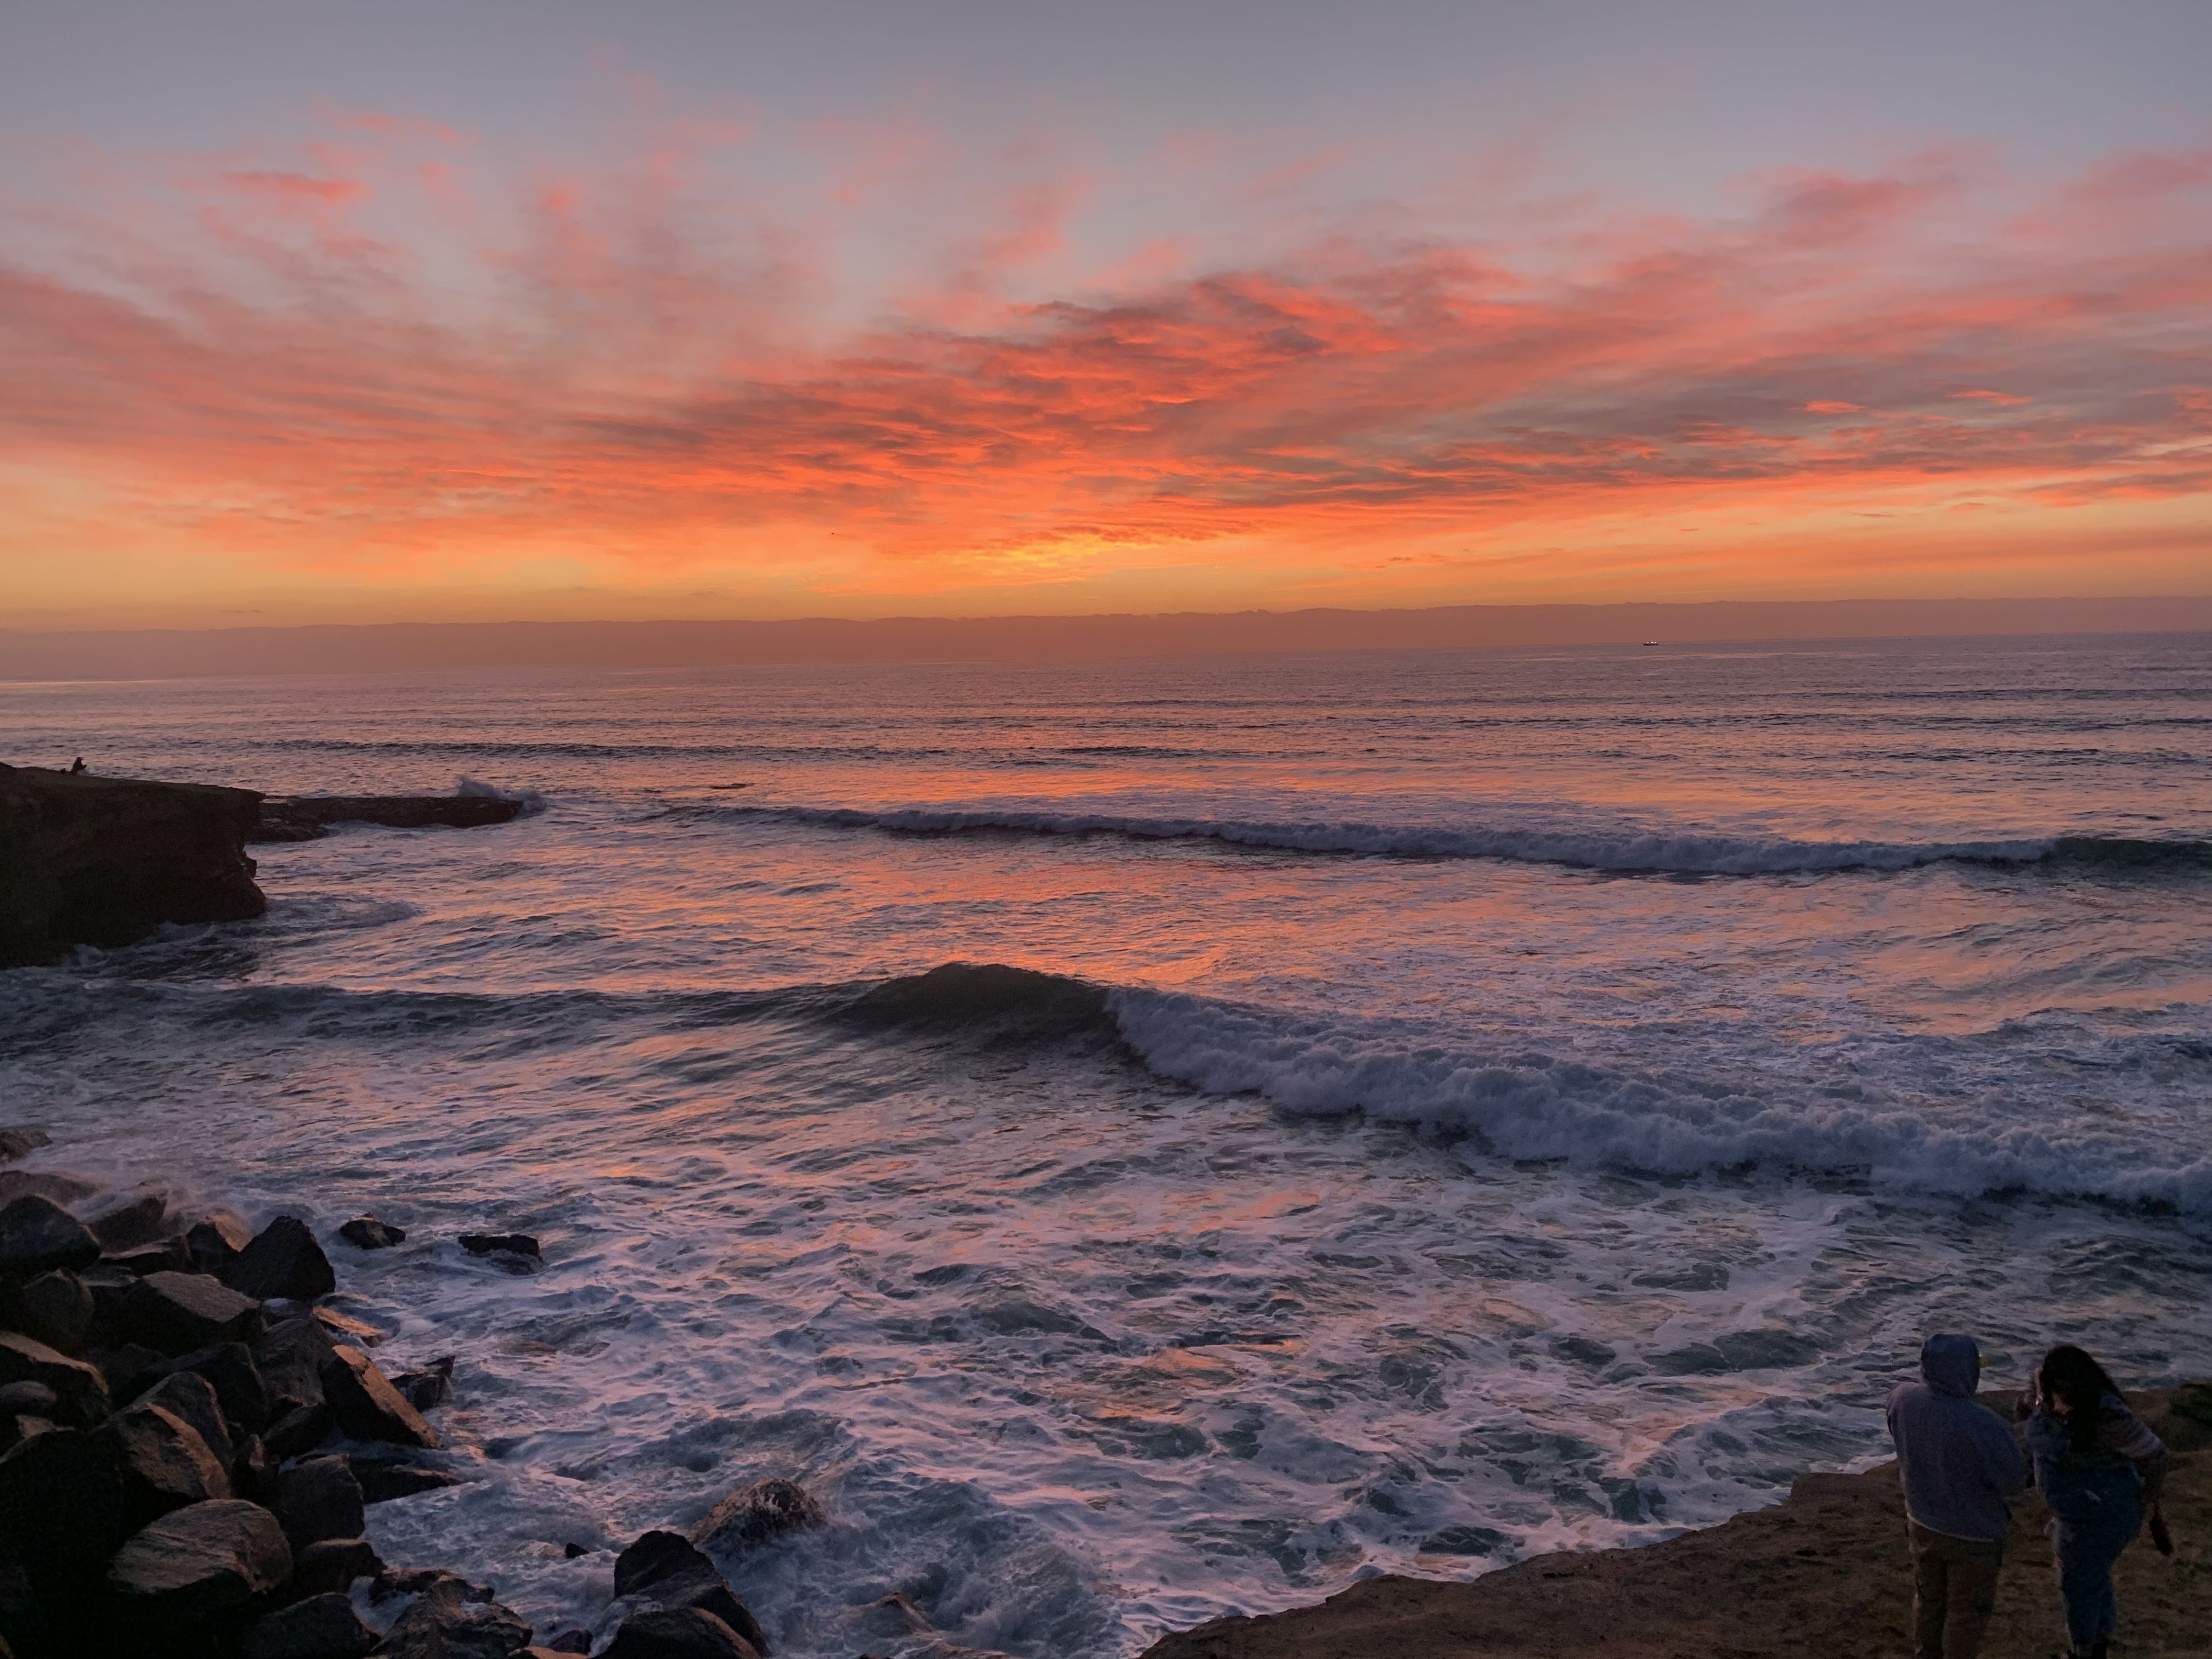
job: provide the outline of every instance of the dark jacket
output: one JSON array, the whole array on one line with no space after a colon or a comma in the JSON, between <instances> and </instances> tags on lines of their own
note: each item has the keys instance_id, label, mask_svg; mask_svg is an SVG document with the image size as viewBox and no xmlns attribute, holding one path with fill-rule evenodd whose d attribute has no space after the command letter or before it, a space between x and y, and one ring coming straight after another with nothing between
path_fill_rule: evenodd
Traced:
<instances>
[{"instance_id":1,"label":"dark jacket","mask_svg":"<svg viewBox=\"0 0 2212 1659\"><path fill-rule=\"evenodd\" d=\"M2026 1485L2026 1468L2009 1425L1994 1412L1976 1402L1980 1363L1978 1347L1969 1336L1938 1334L1927 1339L1921 1353L1922 1382L1904 1384L1893 1392L1887 1405L1887 1424L1898 1453L1906 1510L1911 1519L1932 1530L1962 1538L1986 1540L2003 1538L2010 1528L2008 1498Z\"/></svg>"}]
</instances>

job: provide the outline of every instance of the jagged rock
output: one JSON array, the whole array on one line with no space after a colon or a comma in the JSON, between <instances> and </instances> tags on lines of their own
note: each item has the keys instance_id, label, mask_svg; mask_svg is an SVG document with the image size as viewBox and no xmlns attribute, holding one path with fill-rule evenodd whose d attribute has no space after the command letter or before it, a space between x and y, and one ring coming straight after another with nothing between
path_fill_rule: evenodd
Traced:
<instances>
[{"instance_id":1,"label":"jagged rock","mask_svg":"<svg viewBox=\"0 0 2212 1659\"><path fill-rule=\"evenodd\" d=\"M111 1251L102 1257L103 1263L123 1268L135 1278L142 1278L160 1272L198 1273L198 1262L180 1237L122 1251Z\"/></svg>"},{"instance_id":2,"label":"jagged rock","mask_svg":"<svg viewBox=\"0 0 2212 1659\"><path fill-rule=\"evenodd\" d=\"M268 1506L274 1495L276 1463L270 1455L265 1442L258 1435L246 1435L234 1451L230 1471L234 1495Z\"/></svg>"},{"instance_id":3,"label":"jagged rock","mask_svg":"<svg viewBox=\"0 0 2212 1659\"><path fill-rule=\"evenodd\" d=\"M0 868L0 963L49 961L72 945L122 945L145 936L164 923L233 921L261 915L266 907L243 844L258 816L259 796L253 792L202 786L99 778L0 766L0 840L10 852Z\"/></svg>"},{"instance_id":4,"label":"jagged rock","mask_svg":"<svg viewBox=\"0 0 2212 1659\"><path fill-rule=\"evenodd\" d=\"M11 1163L27 1156L30 1152L52 1145L52 1136L44 1129L28 1126L16 1126L0 1130L0 1164Z\"/></svg>"},{"instance_id":5,"label":"jagged rock","mask_svg":"<svg viewBox=\"0 0 2212 1659\"><path fill-rule=\"evenodd\" d=\"M337 1346L328 1331L311 1316L302 1316L271 1323L259 1341L252 1345L252 1357L270 1395L271 1411L281 1414L301 1405L321 1405L325 1399L320 1373Z\"/></svg>"},{"instance_id":6,"label":"jagged rock","mask_svg":"<svg viewBox=\"0 0 2212 1659\"><path fill-rule=\"evenodd\" d=\"M517 1233L505 1234L484 1234L471 1233L460 1235L458 1241L465 1252L477 1255L508 1255L525 1257L533 1261L542 1260L539 1242L533 1237Z\"/></svg>"},{"instance_id":7,"label":"jagged rock","mask_svg":"<svg viewBox=\"0 0 2212 1659\"><path fill-rule=\"evenodd\" d=\"M710 1613L695 1607L672 1611L643 1611L626 1620L600 1659L760 1659L760 1650Z\"/></svg>"},{"instance_id":8,"label":"jagged rock","mask_svg":"<svg viewBox=\"0 0 2212 1659\"><path fill-rule=\"evenodd\" d=\"M338 1229L339 1237L346 1242L363 1250L375 1250L393 1247L404 1242L407 1236L405 1230L380 1221L374 1216L367 1213L350 1218Z\"/></svg>"},{"instance_id":9,"label":"jagged rock","mask_svg":"<svg viewBox=\"0 0 2212 1659\"><path fill-rule=\"evenodd\" d=\"M81 1356L90 1334L95 1305L90 1291L76 1273L58 1268L30 1279L6 1299L6 1324L68 1355Z\"/></svg>"},{"instance_id":10,"label":"jagged rock","mask_svg":"<svg viewBox=\"0 0 2212 1659\"><path fill-rule=\"evenodd\" d=\"M324 1455L303 1459L278 1471L272 1507L295 1552L324 1540L361 1538L365 1530L362 1492L343 1455Z\"/></svg>"},{"instance_id":11,"label":"jagged rock","mask_svg":"<svg viewBox=\"0 0 2212 1659\"><path fill-rule=\"evenodd\" d=\"M270 1404L267 1387L253 1360L252 1352L243 1342L229 1341L210 1345L163 1362L159 1368L163 1375L188 1371L205 1377L214 1389L235 1440L258 1433L269 1425Z\"/></svg>"},{"instance_id":12,"label":"jagged rock","mask_svg":"<svg viewBox=\"0 0 2212 1659\"><path fill-rule=\"evenodd\" d=\"M757 1547L785 1534L826 1526L828 1516L818 1501L797 1483L777 1477L758 1481L722 1498L691 1531L691 1540L702 1547L732 1553Z\"/></svg>"},{"instance_id":13,"label":"jagged rock","mask_svg":"<svg viewBox=\"0 0 2212 1659\"><path fill-rule=\"evenodd\" d=\"M124 1611L126 1626L149 1632L203 1626L274 1591L290 1576L290 1552L274 1516L251 1503L226 1499L194 1504L157 1518L133 1534L117 1553L107 1571L108 1586Z\"/></svg>"},{"instance_id":14,"label":"jagged rock","mask_svg":"<svg viewBox=\"0 0 2212 1659\"><path fill-rule=\"evenodd\" d=\"M379 1578L386 1568L365 1537L356 1537L319 1540L295 1550L290 1592L302 1596L331 1592L345 1593L358 1578Z\"/></svg>"},{"instance_id":15,"label":"jagged rock","mask_svg":"<svg viewBox=\"0 0 2212 1659\"><path fill-rule=\"evenodd\" d=\"M188 1371L179 1371L162 1377L131 1404L161 1407L185 1422L197 1432L227 1473L235 1456L234 1443L215 1390L207 1378Z\"/></svg>"},{"instance_id":16,"label":"jagged rock","mask_svg":"<svg viewBox=\"0 0 2212 1659\"><path fill-rule=\"evenodd\" d=\"M33 1380L22 1380L0 1387L0 1415L12 1415L26 1413L49 1415L58 1402L58 1395L47 1385Z\"/></svg>"},{"instance_id":17,"label":"jagged rock","mask_svg":"<svg viewBox=\"0 0 2212 1659\"><path fill-rule=\"evenodd\" d=\"M347 1595L330 1592L313 1595L262 1618L247 1632L240 1648L242 1659L357 1659L374 1647L377 1637L360 1619Z\"/></svg>"},{"instance_id":18,"label":"jagged rock","mask_svg":"<svg viewBox=\"0 0 2212 1659\"><path fill-rule=\"evenodd\" d=\"M318 1306L312 1310L312 1316L330 1333L334 1341L365 1347L377 1345L384 1340L385 1333L375 1326L327 1306Z\"/></svg>"},{"instance_id":19,"label":"jagged rock","mask_svg":"<svg viewBox=\"0 0 2212 1659\"><path fill-rule=\"evenodd\" d=\"M456 1360L450 1355L432 1359L425 1367L396 1375L390 1380L420 1413L444 1404L451 1398L453 1373Z\"/></svg>"},{"instance_id":20,"label":"jagged rock","mask_svg":"<svg viewBox=\"0 0 2212 1659\"><path fill-rule=\"evenodd\" d=\"M333 1431L333 1419L326 1404L297 1406L270 1425L263 1437L269 1455L279 1463L306 1454L322 1443Z\"/></svg>"},{"instance_id":21,"label":"jagged rock","mask_svg":"<svg viewBox=\"0 0 2212 1659\"><path fill-rule=\"evenodd\" d=\"M185 1241L200 1270L221 1273L252 1241L252 1230L243 1218L229 1209L213 1209L185 1231Z\"/></svg>"},{"instance_id":22,"label":"jagged rock","mask_svg":"<svg viewBox=\"0 0 2212 1659\"><path fill-rule=\"evenodd\" d=\"M79 1213L82 1220L107 1252L121 1252L160 1239L167 1212L167 1194L157 1189L141 1188L126 1193L106 1194Z\"/></svg>"},{"instance_id":23,"label":"jagged rock","mask_svg":"<svg viewBox=\"0 0 2212 1659\"><path fill-rule=\"evenodd\" d=\"M222 1279L232 1289L260 1301L279 1297L308 1303L335 1290L335 1274L323 1250L305 1221L287 1214L276 1218L246 1246L224 1270Z\"/></svg>"},{"instance_id":24,"label":"jagged rock","mask_svg":"<svg viewBox=\"0 0 2212 1659\"><path fill-rule=\"evenodd\" d=\"M364 1503L371 1504L396 1500L461 1484L460 1477L441 1468L381 1459L358 1457L353 1460L353 1471L362 1489Z\"/></svg>"},{"instance_id":25,"label":"jagged rock","mask_svg":"<svg viewBox=\"0 0 2212 1659\"><path fill-rule=\"evenodd\" d=\"M471 1587L447 1575L439 1575L436 1582L420 1592L387 1633L377 1653L389 1659L512 1659L529 1645L531 1626L496 1601L464 1599Z\"/></svg>"},{"instance_id":26,"label":"jagged rock","mask_svg":"<svg viewBox=\"0 0 2212 1659\"><path fill-rule=\"evenodd\" d=\"M325 1397L341 1431L356 1438L434 1449L441 1444L435 1433L364 1352L342 1344L335 1348L320 1372Z\"/></svg>"},{"instance_id":27,"label":"jagged rock","mask_svg":"<svg viewBox=\"0 0 2212 1659\"><path fill-rule=\"evenodd\" d=\"M763 1653L769 1644L760 1626L705 1555L681 1534L659 1529L644 1534L621 1553L615 1565L614 1586L617 1596L639 1595L656 1601L664 1610L697 1609L710 1614Z\"/></svg>"},{"instance_id":28,"label":"jagged rock","mask_svg":"<svg viewBox=\"0 0 2212 1659\"><path fill-rule=\"evenodd\" d=\"M159 1271L138 1280L123 1298L116 1323L125 1340L143 1343L172 1357L221 1343L252 1341L262 1334L264 1321L259 1304L209 1275Z\"/></svg>"},{"instance_id":29,"label":"jagged rock","mask_svg":"<svg viewBox=\"0 0 2212 1659\"><path fill-rule=\"evenodd\" d=\"M133 1397L155 1379L169 1357L141 1344L130 1343L112 1348L88 1348L85 1356L88 1362L96 1366L105 1379L111 1396L120 1400Z\"/></svg>"},{"instance_id":30,"label":"jagged rock","mask_svg":"<svg viewBox=\"0 0 2212 1659\"><path fill-rule=\"evenodd\" d=\"M441 1568L389 1570L380 1575L377 1587L379 1595L418 1595L434 1593L457 1601L490 1602L495 1599L491 1587L477 1585Z\"/></svg>"},{"instance_id":31,"label":"jagged rock","mask_svg":"<svg viewBox=\"0 0 2212 1659\"><path fill-rule=\"evenodd\" d=\"M89 1426L107 1416L111 1398L105 1376L92 1365L65 1355L30 1337L12 1332L0 1332L0 1385L25 1381L39 1382L52 1389L58 1398L63 1416L70 1422Z\"/></svg>"},{"instance_id":32,"label":"jagged rock","mask_svg":"<svg viewBox=\"0 0 2212 1659\"><path fill-rule=\"evenodd\" d=\"M90 1267L101 1254L99 1242L84 1224L52 1199L34 1192L25 1192L0 1208L0 1276L27 1279L55 1269L71 1270Z\"/></svg>"},{"instance_id":33,"label":"jagged rock","mask_svg":"<svg viewBox=\"0 0 2212 1659\"><path fill-rule=\"evenodd\" d=\"M228 1472L194 1428L173 1413L160 1407L137 1405L116 1414L94 1433L113 1449L120 1479L125 1523L134 1528L171 1510L204 1502L232 1498Z\"/></svg>"},{"instance_id":34,"label":"jagged rock","mask_svg":"<svg viewBox=\"0 0 2212 1659\"><path fill-rule=\"evenodd\" d=\"M82 1178L53 1171L0 1170L0 1207L13 1202L18 1198L30 1194L43 1196L59 1205L67 1206L95 1195L100 1190L97 1183Z\"/></svg>"}]
</instances>

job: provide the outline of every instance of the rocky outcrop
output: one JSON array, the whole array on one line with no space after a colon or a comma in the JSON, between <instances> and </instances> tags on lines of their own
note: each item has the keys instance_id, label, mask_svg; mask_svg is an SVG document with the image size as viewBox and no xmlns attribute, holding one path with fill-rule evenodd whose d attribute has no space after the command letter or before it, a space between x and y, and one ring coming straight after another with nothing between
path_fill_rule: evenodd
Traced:
<instances>
[{"instance_id":1,"label":"rocky outcrop","mask_svg":"<svg viewBox=\"0 0 2212 1659\"><path fill-rule=\"evenodd\" d=\"M261 915L266 905L243 847L258 818L261 797L254 792L215 787L105 778L0 765L0 966L52 960L74 945L117 945L143 939L161 924L235 921Z\"/></svg>"},{"instance_id":2,"label":"rocky outcrop","mask_svg":"<svg viewBox=\"0 0 2212 1659\"><path fill-rule=\"evenodd\" d=\"M271 797L264 801L248 840L258 842L289 842L319 839L327 835L331 825L345 823L361 823L395 828L478 828L510 822L525 811L525 802L493 795L459 794L451 796L318 796Z\"/></svg>"}]
</instances>

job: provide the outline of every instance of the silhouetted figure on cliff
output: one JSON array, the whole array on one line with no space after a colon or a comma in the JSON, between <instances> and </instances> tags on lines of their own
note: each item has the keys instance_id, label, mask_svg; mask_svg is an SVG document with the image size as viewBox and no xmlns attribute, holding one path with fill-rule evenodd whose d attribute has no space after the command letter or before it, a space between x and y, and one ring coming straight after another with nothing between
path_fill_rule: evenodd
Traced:
<instances>
[{"instance_id":1,"label":"silhouetted figure on cliff","mask_svg":"<svg viewBox=\"0 0 2212 1659\"><path fill-rule=\"evenodd\" d=\"M71 775L83 775L88 770L82 756L77 756L69 771Z\"/></svg>"}]
</instances>

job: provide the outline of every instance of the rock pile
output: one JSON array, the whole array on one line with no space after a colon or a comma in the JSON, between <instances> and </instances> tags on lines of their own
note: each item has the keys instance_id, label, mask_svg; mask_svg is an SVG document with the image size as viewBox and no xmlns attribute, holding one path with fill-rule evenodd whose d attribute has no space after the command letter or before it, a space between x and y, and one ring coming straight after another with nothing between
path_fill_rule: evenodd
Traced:
<instances>
[{"instance_id":1,"label":"rock pile","mask_svg":"<svg viewBox=\"0 0 2212 1659\"><path fill-rule=\"evenodd\" d=\"M158 1191L106 1194L69 1176L0 1171L0 1659L532 1659L591 1650L591 1632L569 1631L533 1647L532 1629L486 1589L442 1571L388 1571L366 1538L366 1507L453 1483L457 1477L422 1458L441 1443L424 1415L451 1395L451 1358L391 1377L344 1334L368 1328L315 1302L337 1286L331 1261L306 1221L282 1215L256 1233L228 1212L178 1217ZM706 1555L679 1534L655 1530L621 1553L615 1590L634 1607L604 1651L627 1659L765 1659L768 1638ZM747 1535L819 1522L814 1502L789 1483L765 1483L732 1501L727 1523ZM404 1233L362 1217L340 1231L357 1248L385 1248Z\"/></svg>"}]
</instances>

